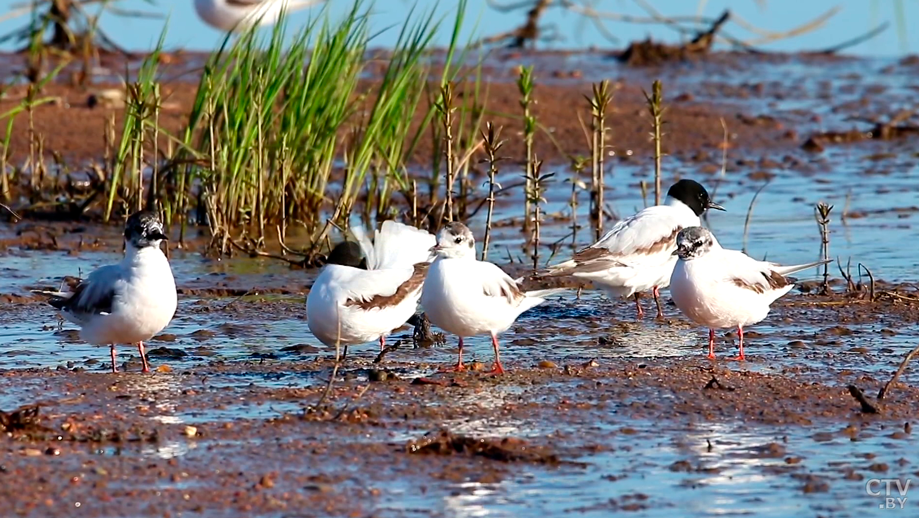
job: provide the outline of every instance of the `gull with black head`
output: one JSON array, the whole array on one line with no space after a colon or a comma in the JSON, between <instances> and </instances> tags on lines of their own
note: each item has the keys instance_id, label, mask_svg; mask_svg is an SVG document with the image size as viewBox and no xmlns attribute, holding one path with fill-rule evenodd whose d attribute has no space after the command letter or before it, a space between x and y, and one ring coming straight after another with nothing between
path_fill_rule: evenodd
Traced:
<instances>
[{"instance_id":1,"label":"gull with black head","mask_svg":"<svg viewBox=\"0 0 919 518\"><path fill-rule=\"evenodd\" d=\"M716 328L737 328L739 337L739 353L736 360L744 360L743 328L764 320L768 314L772 303L789 292L794 286L794 281L785 277L786 275L827 263L823 261L787 266L756 260L737 250L723 249L711 231L701 227L689 227L681 231L677 237L677 247L673 253L678 259L670 281L670 292L675 303L682 313L692 321L709 328L709 359L714 359L714 333Z\"/></svg>"},{"instance_id":2,"label":"gull with black head","mask_svg":"<svg viewBox=\"0 0 919 518\"><path fill-rule=\"evenodd\" d=\"M113 372L117 372L115 344L136 344L143 364L143 372L149 372L144 343L165 328L175 315L177 304L177 293L173 274L168 261L160 248L161 242L167 239L162 222L154 212L141 211L131 215L127 220L124 233L125 255L120 263L100 267L79 283L70 293L52 292L50 304L59 310L67 320L80 326L80 337L86 342L97 345L109 345Z\"/></svg>"},{"instance_id":3,"label":"gull with black head","mask_svg":"<svg viewBox=\"0 0 919 518\"><path fill-rule=\"evenodd\" d=\"M438 235L437 244L433 249L437 255L428 272L421 299L421 303L426 315L433 324L450 333L457 335L460 341L457 366L443 370L465 371L463 360L464 338L486 334L491 336L495 359L492 374L501 374L505 372L500 360L498 335L508 329L522 313L544 302L544 298L565 289L526 291L521 290L520 280L515 280L493 263L476 260L474 236L467 226L457 221L445 226Z\"/></svg>"},{"instance_id":4,"label":"gull with black head","mask_svg":"<svg viewBox=\"0 0 919 518\"><path fill-rule=\"evenodd\" d=\"M590 281L612 297L635 297L639 319L644 315L639 298L640 293L650 290L656 303L658 319L663 315L658 289L668 287L676 259L673 255L678 234L682 229L701 225L700 218L707 209L726 210L721 206L713 202L705 188L694 180L682 179L671 186L668 191L665 204L649 207L618 223L597 242L575 253L572 259L550 267L538 276L571 276Z\"/></svg>"},{"instance_id":5,"label":"gull with black head","mask_svg":"<svg viewBox=\"0 0 919 518\"><path fill-rule=\"evenodd\" d=\"M426 231L393 221L385 221L375 233L373 243L368 239L360 227L351 228L359 242L344 241L333 249L326 264L308 293L306 304L308 329L325 345L356 345L379 340L381 351L385 345L385 337L415 314L425 278L432 256L430 249L435 243L435 237Z\"/></svg>"}]
</instances>

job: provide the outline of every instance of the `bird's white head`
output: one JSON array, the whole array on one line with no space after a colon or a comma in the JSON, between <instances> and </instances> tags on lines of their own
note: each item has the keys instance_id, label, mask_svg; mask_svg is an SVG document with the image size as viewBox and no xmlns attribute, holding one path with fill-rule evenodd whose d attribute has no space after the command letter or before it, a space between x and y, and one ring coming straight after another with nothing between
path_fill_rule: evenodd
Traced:
<instances>
[{"instance_id":1,"label":"bird's white head","mask_svg":"<svg viewBox=\"0 0 919 518\"><path fill-rule=\"evenodd\" d=\"M677 247L673 254L679 256L680 260L688 261L703 256L709 252L712 248L720 246L712 233L706 228L696 226L694 227L688 227L680 231L676 240Z\"/></svg>"},{"instance_id":2,"label":"bird's white head","mask_svg":"<svg viewBox=\"0 0 919 518\"><path fill-rule=\"evenodd\" d=\"M156 213L149 211L140 211L131 215L126 222L124 235L126 243L135 250L139 250L150 247L159 248L161 241L168 239L164 232L163 224Z\"/></svg>"},{"instance_id":3,"label":"bird's white head","mask_svg":"<svg viewBox=\"0 0 919 518\"><path fill-rule=\"evenodd\" d=\"M467 258L475 259L475 241L472 233L467 226L462 223L456 222L448 223L438 234L437 244L430 250L441 257L458 259Z\"/></svg>"}]
</instances>

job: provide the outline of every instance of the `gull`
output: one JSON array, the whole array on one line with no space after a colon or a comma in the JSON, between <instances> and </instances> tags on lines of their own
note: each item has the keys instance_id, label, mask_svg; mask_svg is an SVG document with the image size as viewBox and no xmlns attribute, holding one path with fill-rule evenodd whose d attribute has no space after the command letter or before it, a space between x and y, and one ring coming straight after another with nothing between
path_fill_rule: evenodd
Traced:
<instances>
[{"instance_id":1,"label":"gull","mask_svg":"<svg viewBox=\"0 0 919 518\"><path fill-rule=\"evenodd\" d=\"M709 327L709 359L714 359L714 328L737 328L739 336L739 353L736 360L744 360L743 337L743 327L763 321L769 313L771 303L788 293L794 287L794 281L784 277L789 274L830 262L826 260L790 266L781 266L774 263L756 260L739 251L722 248L712 233L703 227L689 227L681 231L677 237L677 247L673 254L679 256L670 281L670 292L675 303L682 313L693 322Z\"/></svg>"},{"instance_id":2,"label":"gull","mask_svg":"<svg viewBox=\"0 0 919 518\"><path fill-rule=\"evenodd\" d=\"M676 246L676 236L683 228L701 225L700 216L708 209L726 210L713 202L705 188L693 180L683 179L672 185L668 191L665 204L649 207L618 223L597 242L575 253L571 259L553 266L537 276L572 276L590 281L604 291L610 298L634 296L639 319L645 315L639 300L639 293L651 290L658 310L658 318L663 317L658 289L667 287L676 259L672 254Z\"/></svg>"},{"instance_id":3,"label":"gull","mask_svg":"<svg viewBox=\"0 0 919 518\"><path fill-rule=\"evenodd\" d=\"M306 303L308 328L325 345L354 345L379 340L381 351L385 345L385 337L406 323L415 313L428 267L433 257L430 250L436 241L434 236L425 231L393 221L384 221L371 243L360 227L351 228L359 242L345 241L336 246L330 254L328 261L309 291Z\"/></svg>"},{"instance_id":4,"label":"gull","mask_svg":"<svg viewBox=\"0 0 919 518\"><path fill-rule=\"evenodd\" d=\"M428 272L421 299L421 303L426 315L434 325L459 337L459 352L457 366L443 370L463 371L463 338L490 333L496 359L491 374L503 374L504 370L500 360L498 334L508 329L522 313L543 302L545 297L565 290L564 288L523 292L519 284L520 279L514 280L493 263L476 260L475 254L475 241L471 232L463 223L453 222L444 227L438 237L437 244L433 249L437 255Z\"/></svg>"},{"instance_id":5,"label":"gull","mask_svg":"<svg viewBox=\"0 0 919 518\"><path fill-rule=\"evenodd\" d=\"M210 26L225 32L246 30L254 24L265 25L275 23L283 11L287 13L319 4L324 0L195 0L194 6L199 17Z\"/></svg>"},{"instance_id":6,"label":"gull","mask_svg":"<svg viewBox=\"0 0 919 518\"><path fill-rule=\"evenodd\" d=\"M67 320L81 327L80 338L89 343L97 345L109 344L113 373L117 372L115 344L136 344L143 364L143 372L149 372L144 343L165 328L173 318L177 307L177 293L173 274L168 261L160 248L161 242L167 239L162 222L154 212L140 211L131 215L124 226L125 254L121 262L101 267L92 272L69 293L51 292L50 304L59 310Z\"/></svg>"}]
</instances>

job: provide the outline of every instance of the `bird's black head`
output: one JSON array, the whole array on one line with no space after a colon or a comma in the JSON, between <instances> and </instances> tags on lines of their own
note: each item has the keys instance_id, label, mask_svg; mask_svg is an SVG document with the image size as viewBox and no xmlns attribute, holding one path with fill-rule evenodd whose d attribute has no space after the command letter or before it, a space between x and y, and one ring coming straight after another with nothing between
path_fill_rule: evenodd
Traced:
<instances>
[{"instance_id":1,"label":"bird's black head","mask_svg":"<svg viewBox=\"0 0 919 518\"><path fill-rule=\"evenodd\" d=\"M680 201L690 208L697 216L701 216L707 209L725 210L723 207L713 202L710 197L706 189L700 183L687 179L682 179L671 186L667 194L670 197Z\"/></svg>"},{"instance_id":2,"label":"bird's black head","mask_svg":"<svg viewBox=\"0 0 919 518\"><path fill-rule=\"evenodd\" d=\"M163 224L156 213L151 211L138 211L130 216L126 222L124 236L126 241L131 244L134 248L139 249L150 247L159 247L161 241L168 239L164 231Z\"/></svg>"},{"instance_id":3,"label":"bird's black head","mask_svg":"<svg viewBox=\"0 0 919 518\"><path fill-rule=\"evenodd\" d=\"M334 247L328 257L327 264L334 264L367 270L367 262L358 243L347 241L343 241Z\"/></svg>"}]
</instances>

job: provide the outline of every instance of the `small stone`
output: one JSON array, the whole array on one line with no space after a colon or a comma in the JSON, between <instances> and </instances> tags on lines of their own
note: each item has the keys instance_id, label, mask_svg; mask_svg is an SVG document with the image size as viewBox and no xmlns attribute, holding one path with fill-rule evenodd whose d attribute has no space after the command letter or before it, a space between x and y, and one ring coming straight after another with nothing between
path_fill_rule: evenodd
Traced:
<instances>
[{"instance_id":1,"label":"small stone","mask_svg":"<svg viewBox=\"0 0 919 518\"><path fill-rule=\"evenodd\" d=\"M198 431L196 426L185 426L183 433L188 437L193 437L197 436Z\"/></svg>"},{"instance_id":2,"label":"small stone","mask_svg":"<svg viewBox=\"0 0 919 518\"><path fill-rule=\"evenodd\" d=\"M551 361L547 360L543 360L538 363L538 368L543 369L557 369L558 365L555 363Z\"/></svg>"},{"instance_id":3,"label":"small stone","mask_svg":"<svg viewBox=\"0 0 919 518\"><path fill-rule=\"evenodd\" d=\"M161 373L169 373L173 370L172 369L169 365L159 365L155 370L156 372Z\"/></svg>"},{"instance_id":4,"label":"small stone","mask_svg":"<svg viewBox=\"0 0 919 518\"><path fill-rule=\"evenodd\" d=\"M884 463L872 463L868 468L869 472L870 471L879 473L886 472L890 469L889 468L888 464Z\"/></svg>"}]
</instances>

